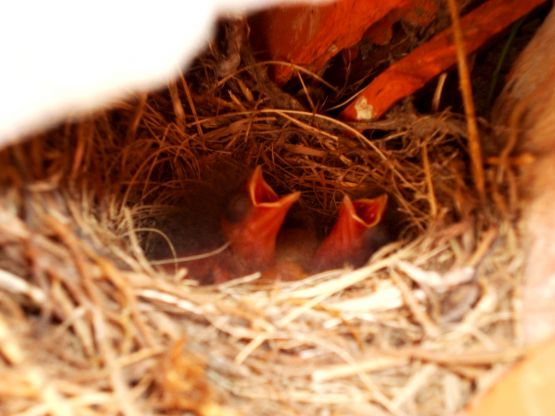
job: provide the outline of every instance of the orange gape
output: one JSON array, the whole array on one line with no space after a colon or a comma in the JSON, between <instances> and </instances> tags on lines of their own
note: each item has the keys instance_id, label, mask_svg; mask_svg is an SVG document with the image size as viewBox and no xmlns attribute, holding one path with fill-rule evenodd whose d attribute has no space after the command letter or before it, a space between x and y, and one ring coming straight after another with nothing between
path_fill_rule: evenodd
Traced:
<instances>
[{"instance_id":1,"label":"orange gape","mask_svg":"<svg viewBox=\"0 0 555 416\"><path fill-rule=\"evenodd\" d=\"M339 209L338 217L328 236L319 243L313 229L282 227L288 211L300 197L300 192L293 192L280 198L263 177L262 170L259 165L248 180L244 189L231 198L221 221L222 232L229 244L228 249L213 258L185 263L192 276L204 282L211 281L217 283L261 270L266 279L277 279L290 280L302 278L308 273L348 264L359 266L371 255L373 238L372 233L377 225L382 221L388 198L386 194L370 199L359 199L353 201L346 195Z\"/></svg>"}]
</instances>

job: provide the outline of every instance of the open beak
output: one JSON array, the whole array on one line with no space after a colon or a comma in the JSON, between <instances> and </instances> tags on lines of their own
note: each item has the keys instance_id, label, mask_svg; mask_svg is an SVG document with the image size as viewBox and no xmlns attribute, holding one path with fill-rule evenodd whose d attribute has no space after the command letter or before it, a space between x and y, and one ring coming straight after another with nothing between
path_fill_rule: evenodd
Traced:
<instances>
[{"instance_id":1,"label":"open beak","mask_svg":"<svg viewBox=\"0 0 555 416\"><path fill-rule=\"evenodd\" d=\"M319 270L342 266L346 263L356 265L368 258L371 254L365 246L370 230L381 222L387 204L388 196L384 194L375 198L352 200L349 196L345 196L339 211L338 217L332 229L326 238L322 241L315 254L313 261L314 269Z\"/></svg>"},{"instance_id":2,"label":"open beak","mask_svg":"<svg viewBox=\"0 0 555 416\"><path fill-rule=\"evenodd\" d=\"M271 264L274 259L275 253L276 239L287 213L291 207L300 197L300 192L295 192L280 198L264 179L262 173L262 168L258 166L247 182L245 193L237 196L231 203L233 212L222 221L222 229L229 242L232 253L251 270L261 269Z\"/></svg>"}]
</instances>

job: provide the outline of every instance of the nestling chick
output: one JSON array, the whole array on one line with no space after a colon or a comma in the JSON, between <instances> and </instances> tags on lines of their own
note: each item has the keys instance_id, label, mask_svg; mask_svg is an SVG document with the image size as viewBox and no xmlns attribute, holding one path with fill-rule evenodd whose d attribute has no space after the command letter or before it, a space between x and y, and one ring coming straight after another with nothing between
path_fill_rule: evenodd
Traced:
<instances>
[{"instance_id":1,"label":"nestling chick","mask_svg":"<svg viewBox=\"0 0 555 416\"><path fill-rule=\"evenodd\" d=\"M199 224L213 225L205 231L214 235L213 240L222 239L228 243L227 249L209 258L180 263L179 259L170 267L181 266L186 267L191 275L205 283L223 281L258 271L262 272L265 280L272 279L292 280L301 278L310 273L346 265L361 266L375 250L396 237L394 229L397 222L391 220L393 210L390 198L385 193L373 198L352 199L346 195L339 210L337 219L329 234L322 240L318 241L316 229L309 219L302 220L286 219L289 210L301 196L297 191L280 197L264 179L262 169L258 166L240 190L228 196L220 215L220 220L197 218ZM188 231L177 227L180 237L173 240L178 256L191 255L190 244L182 237Z\"/></svg>"},{"instance_id":2,"label":"nestling chick","mask_svg":"<svg viewBox=\"0 0 555 416\"><path fill-rule=\"evenodd\" d=\"M300 192L294 192L280 198L264 179L262 173L262 168L258 166L248 181L245 190L233 196L222 220L222 229L225 236L230 245L230 250L240 263L245 272L250 272L267 268L275 261L276 245L277 237L287 213L291 207L300 197Z\"/></svg>"}]
</instances>

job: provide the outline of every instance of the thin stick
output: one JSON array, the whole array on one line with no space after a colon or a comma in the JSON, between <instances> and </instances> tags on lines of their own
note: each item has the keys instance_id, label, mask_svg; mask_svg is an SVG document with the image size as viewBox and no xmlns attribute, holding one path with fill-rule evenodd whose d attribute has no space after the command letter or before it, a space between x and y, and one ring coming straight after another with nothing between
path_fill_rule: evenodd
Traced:
<instances>
[{"instance_id":1,"label":"thin stick","mask_svg":"<svg viewBox=\"0 0 555 416\"><path fill-rule=\"evenodd\" d=\"M186 96L187 101L190 107L194 120L198 122L199 119L195 104L189 87L187 82L183 74L180 75L180 80L184 91ZM199 124L196 126L198 135L202 137L203 133L202 125Z\"/></svg>"},{"instance_id":2,"label":"thin stick","mask_svg":"<svg viewBox=\"0 0 555 416\"><path fill-rule=\"evenodd\" d=\"M438 210L437 203L435 195L434 186L433 182L431 169L428 152L427 143L424 143L422 150L422 155L423 167L425 174L428 191L428 196L430 208L430 213L433 219L437 218L437 214Z\"/></svg>"},{"instance_id":3,"label":"thin stick","mask_svg":"<svg viewBox=\"0 0 555 416\"><path fill-rule=\"evenodd\" d=\"M468 65L466 58L465 44L461 28L459 15L456 0L447 0L452 23L456 48L460 87L462 95L468 131L468 142L474 180L476 187L481 199L485 201L485 177L481 150L480 139L478 130L474 103Z\"/></svg>"}]
</instances>

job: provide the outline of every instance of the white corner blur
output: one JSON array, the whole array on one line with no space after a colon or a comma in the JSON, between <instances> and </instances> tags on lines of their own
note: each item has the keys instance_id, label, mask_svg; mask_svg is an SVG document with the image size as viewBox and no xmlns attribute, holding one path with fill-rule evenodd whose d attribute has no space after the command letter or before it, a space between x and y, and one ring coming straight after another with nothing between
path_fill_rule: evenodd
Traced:
<instances>
[{"instance_id":1,"label":"white corner blur","mask_svg":"<svg viewBox=\"0 0 555 416\"><path fill-rule=\"evenodd\" d=\"M240 13L279 3L290 3L296 0L253 0L109 1L105 0L87 1L56 0L40 1L19 0L1 2L0 7L0 147L38 130L49 127L69 117L74 117L109 104L130 94L163 86L179 72L209 40L216 18L227 13Z\"/></svg>"}]
</instances>

